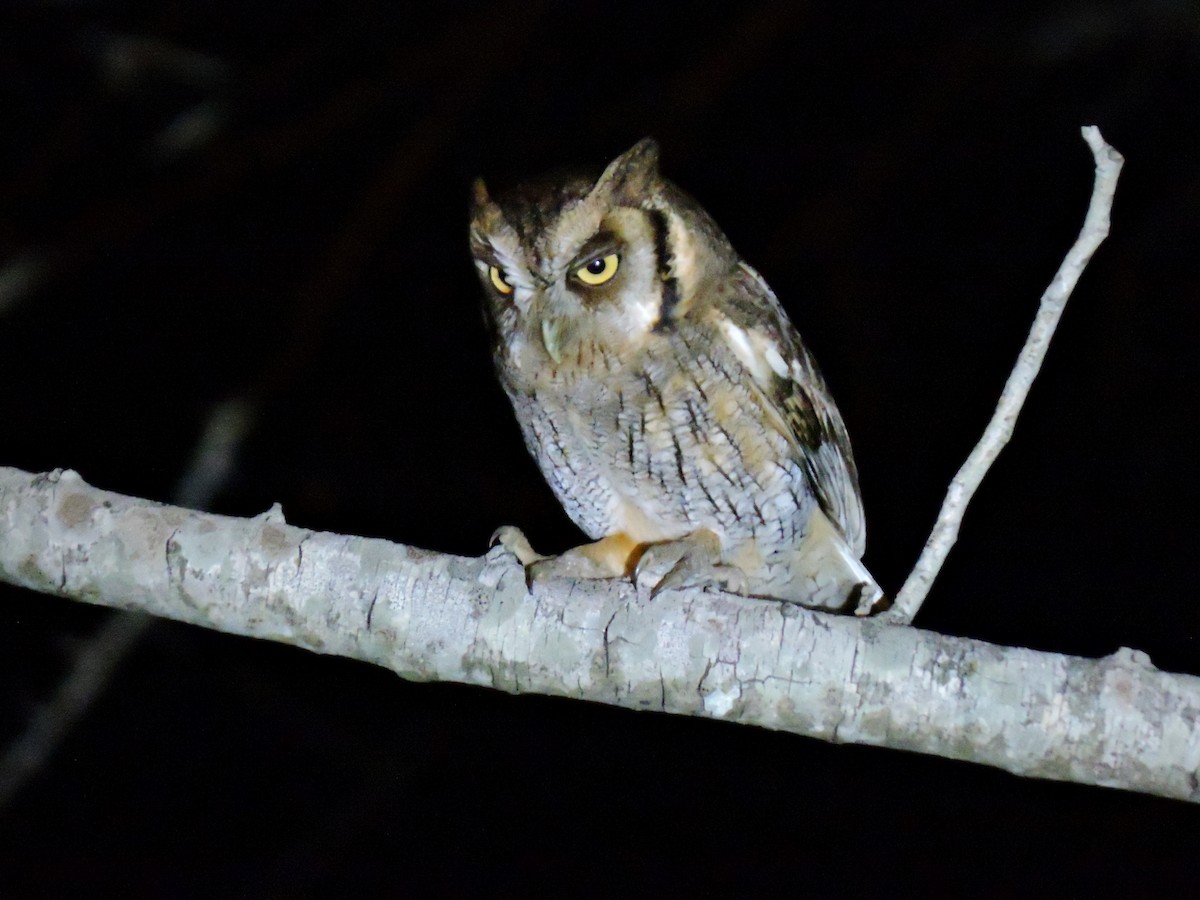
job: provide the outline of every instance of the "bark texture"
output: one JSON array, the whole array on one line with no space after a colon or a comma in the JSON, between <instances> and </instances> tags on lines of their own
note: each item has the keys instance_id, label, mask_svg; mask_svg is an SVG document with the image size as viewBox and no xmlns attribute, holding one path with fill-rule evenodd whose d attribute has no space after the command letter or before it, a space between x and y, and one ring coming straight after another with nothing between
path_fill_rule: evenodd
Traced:
<instances>
[{"instance_id":1,"label":"bark texture","mask_svg":"<svg viewBox=\"0 0 1200 900\"><path fill-rule=\"evenodd\" d=\"M211 515L97 490L69 470L37 475L0 467L0 579L46 593L124 609L134 609L231 633L274 640L379 664L408 679L453 681L752 724L828 740L899 748L992 765L1023 775L1103 785L1200 802L1200 677L1159 672L1144 654L1125 648L1098 660L999 646L875 621L828 615L784 604L715 593L671 591L652 600L622 582L540 584L528 593L520 565L499 549L479 559L434 553L379 540L316 532L288 525L277 508L250 520Z\"/></svg>"}]
</instances>

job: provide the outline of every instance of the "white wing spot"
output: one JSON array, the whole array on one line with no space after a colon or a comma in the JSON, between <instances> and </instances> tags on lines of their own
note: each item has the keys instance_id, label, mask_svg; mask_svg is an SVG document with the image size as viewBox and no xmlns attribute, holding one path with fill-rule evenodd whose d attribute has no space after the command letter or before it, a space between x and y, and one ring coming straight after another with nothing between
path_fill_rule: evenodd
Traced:
<instances>
[{"instance_id":1,"label":"white wing spot","mask_svg":"<svg viewBox=\"0 0 1200 900\"><path fill-rule=\"evenodd\" d=\"M754 378L761 380L765 379L767 374L763 359L752 348L748 335L744 330L727 319L720 323L730 347L741 362L751 373Z\"/></svg>"},{"instance_id":2,"label":"white wing spot","mask_svg":"<svg viewBox=\"0 0 1200 900\"><path fill-rule=\"evenodd\" d=\"M747 331L726 319L720 323L730 347L738 358L758 381L766 381L772 372L780 378L789 378L789 366L780 353L776 344L757 330Z\"/></svg>"},{"instance_id":3,"label":"white wing spot","mask_svg":"<svg viewBox=\"0 0 1200 900\"><path fill-rule=\"evenodd\" d=\"M764 356L768 364L779 378L788 378L788 367L786 363L773 342L764 340L765 345Z\"/></svg>"}]
</instances>

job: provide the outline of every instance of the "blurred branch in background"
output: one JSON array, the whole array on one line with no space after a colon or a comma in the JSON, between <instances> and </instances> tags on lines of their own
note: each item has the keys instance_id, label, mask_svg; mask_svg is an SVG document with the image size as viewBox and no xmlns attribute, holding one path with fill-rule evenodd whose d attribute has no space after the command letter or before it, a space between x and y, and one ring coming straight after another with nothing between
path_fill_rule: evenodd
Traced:
<instances>
[{"instance_id":1,"label":"blurred branch in background","mask_svg":"<svg viewBox=\"0 0 1200 900\"><path fill-rule=\"evenodd\" d=\"M154 619L141 613L118 611L111 614L92 635L64 642L64 676L48 698L35 703L24 730L0 752L0 811L17 793L21 787L41 770L65 736L105 690L113 673L154 623ZM214 409L197 445L191 461L174 492L174 503L193 510L207 510L235 468L238 447L254 421L254 410L245 400L233 399Z\"/></svg>"},{"instance_id":2,"label":"blurred branch in background","mask_svg":"<svg viewBox=\"0 0 1200 900\"><path fill-rule=\"evenodd\" d=\"M470 66L458 67L439 85L440 100L398 140L394 151L364 186L355 204L307 278L295 289L291 326L275 353L268 353L244 397L220 403L212 412L190 462L171 497L173 503L191 509L206 510L233 474L238 447L253 426L257 409L273 395L291 385L306 368L357 275L388 234L405 196L452 141L462 117L470 112L530 31L515 28L510 40L489 42ZM104 247L90 241L129 241L188 199L211 190L227 190L263 163L263 154L300 154L314 142L337 134L349 116L369 115L375 106L388 102L391 78L437 77L437 67L454 58L449 46L458 39L458 27L482 28L493 23L494 8L480 8L476 23L457 23L417 58L399 53L387 78L374 71L336 92L307 117L289 121L283 132L271 130L213 146L206 166L185 177L166 195L105 196L96 208L76 221L77 238L50 250L11 258L0 272L0 313ZM256 81L235 78L232 66L222 60L154 38L96 30L81 42L97 64L103 89L134 102L142 91L161 92L165 84L179 82L201 94L197 101L168 116L167 125L147 136L148 160L158 163L208 150L231 119L231 99L274 89L285 73L305 66L304 53L265 69ZM63 737L103 691L110 676L153 621L142 615L115 613L93 634L70 642L62 681L47 700L37 703L25 729L0 756L0 807L43 765ZM526 26L537 19L538 8L523 4L501 20ZM114 230L94 228L96 213L125 226ZM61 136L52 139L58 151Z\"/></svg>"}]
</instances>

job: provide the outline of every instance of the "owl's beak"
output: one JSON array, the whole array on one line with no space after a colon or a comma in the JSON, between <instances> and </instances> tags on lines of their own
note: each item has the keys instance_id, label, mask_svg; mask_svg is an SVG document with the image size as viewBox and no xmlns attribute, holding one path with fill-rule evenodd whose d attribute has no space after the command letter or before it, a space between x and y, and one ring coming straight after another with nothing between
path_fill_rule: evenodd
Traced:
<instances>
[{"instance_id":1,"label":"owl's beak","mask_svg":"<svg viewBox=\"0 0 1200 900\"><path fill-rule=\"evenodd\" d=\"M543 344L548 354L556 364L560 364L562 360L562 348L563 326L562 320L551 318L543 318L541 322L541 332Z\"/></svg>"}]
</instances>

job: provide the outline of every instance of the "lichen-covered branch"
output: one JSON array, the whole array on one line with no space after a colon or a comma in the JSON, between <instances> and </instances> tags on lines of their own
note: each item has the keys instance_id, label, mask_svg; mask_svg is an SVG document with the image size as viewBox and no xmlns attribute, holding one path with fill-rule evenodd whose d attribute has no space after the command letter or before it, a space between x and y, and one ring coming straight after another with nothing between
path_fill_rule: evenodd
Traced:
<instances>
[{"instance_id":1,"label":"lichen-covered branch","mask_svg":"<svg viewBox=\"0 0 1200 900\"><path fill-rule=\"evenodd\" d=\"M249 520L210 515L96 490L68 470L39 476L0 467L0 579L59 596L152 614L384 665L408 679L453 681L752 724L830 740L901 748L993 765L1019 774L1099 784L1200 802L1200 677L1158 672L1143 654L1124 649L1099 661L1004 647L873 621L822 614L785 604L701 591L664 593L653 600L620 582L540 582L528 594L520 564L499 549L478 560L439 554L376 540L309 531L286 524L277 509Z\"/></svg>"}]
</instances>

